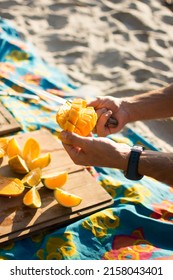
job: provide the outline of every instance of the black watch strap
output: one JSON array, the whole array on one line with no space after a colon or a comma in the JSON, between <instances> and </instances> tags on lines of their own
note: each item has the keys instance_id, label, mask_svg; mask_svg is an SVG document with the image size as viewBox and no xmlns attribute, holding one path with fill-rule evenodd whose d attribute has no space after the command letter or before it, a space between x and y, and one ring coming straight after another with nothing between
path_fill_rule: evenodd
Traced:
<instances>
[{"instance_id":1,"label":"black watch strap","mask_svg":"<svg viewBox=\"0 0 173 280\"><path fill-rule=\"evenodd\" d=\"M127 179L134 180L138 180L142 179L143 175L140 175L138 172L138 167L139 159L141 154L144 149L144 147L140 146L133 146L131 149L130 155L128 163L127 171L125 172L125 176Z\"/></svg>"}]
</instances>

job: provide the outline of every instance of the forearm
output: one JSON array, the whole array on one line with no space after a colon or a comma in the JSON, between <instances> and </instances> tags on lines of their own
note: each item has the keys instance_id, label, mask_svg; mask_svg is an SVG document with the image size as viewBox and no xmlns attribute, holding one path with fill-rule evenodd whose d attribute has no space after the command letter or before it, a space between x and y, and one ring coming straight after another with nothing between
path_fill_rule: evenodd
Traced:
<instances>
[{"instance_id":1,"label":"forearm","mask_svg":"<svg viewBox=\"0 0 173 280\"><path fill-rule=\"evenodd\" d=\"M65 149L75 164L89 166L105 167L112 168L116 168L122 170L126 172L127 170L128 163L131 150L131 146L121 143L117 143L105 137L100 137L96 138L90 137L83 137L76 134L64 131L60 133L60 138L62 141ZM165 183L173 187L173 153L166 153L157 151L145 150L140 155L138 170L139 174L148 176Z\"/></svg>"},{"instance_id":2,"label":"forearm","mask_svg":"<svg viewBox=\"0 0 173 280\"><path fill-rule=\"evenodd\" d=\"M145 150L141 153L138 166L138 172L140 175L144 175L150 177L151 177L159 181L167 184L173 187L173 153L166 153L157 151ZM130 152L126 150L119 151L119 158L117 162L116 160L114 167L120 169L121 169L126 172L128 164L130 153Z\"/></svg>"},{"instance_id":3,"label":"forearm","mask_svg":"<svg viewBox=\"0 0 173 280\"><path fill-rule=\"evenodd\" d=\"M144 150L141 155L140 158L138 170L139 174L148 176L153 178L157 180L173 186L173 154L169 153L157 152L156 151Z\"/></svg>"},{"instance_id":4,"label":"forearm","mask_svg":"<svg viewBox=\"0 0 173 280\"><path fill-rule=\"evenodd\" d=\"M128 115L128 122L131 122L139 120L159 119L164 118L168 118L172 116L173 116L173 84L163 88L146 93L127 98L122 102L122 106L123 106Z\"/></svg>"}]
</instances>

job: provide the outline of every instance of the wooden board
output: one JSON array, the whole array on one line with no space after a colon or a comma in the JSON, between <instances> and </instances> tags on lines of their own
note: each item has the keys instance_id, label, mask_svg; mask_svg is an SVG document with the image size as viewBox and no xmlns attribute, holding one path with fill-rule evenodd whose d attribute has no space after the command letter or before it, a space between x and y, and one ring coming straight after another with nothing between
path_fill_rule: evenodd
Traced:
<instances>
[{"instance_id":1,"label":"wooden board","mask_svg":"<svg viewBox=\"0 0 173 280\"><path fill-rule=\"evenodd\" d=\"M19 124L6 108L0 103L0 136L8 134L12 132L20 131L21 127Z\"/></svg>"},{"instance_id":2,"label":"wooden board","mask_svg":"<svg viewBox=\"0 0 173 280\"><path fill-rule=\"evenodd\" d=\"M63 226L75 220L83 217L87 215L100 210L109 206L113 203L112 197L106 192L84 167L75 165L67 154L59 140L58 140L49 132L45 130L41 130L25 134L15 135L22 147L27 138L34 137L40 144L42 153L49 152L51 153L52 160L49 166L42 171L46 174L57 171L62 171L67 170L69 174L67 182L63 188L64 189L80 196L83 198L82 203L76 207L70 208L66 208L57 204L57 203L53 196L53 191L49 190L44 187L39 190L42 201L42 206L38 209L32 209L23 205L22 201L24 193L20 196L11 198L5 197L0 197L0 243L10 241L10 240L22 238L35 233L42 231L47 228ZM7 157L4 157L0 171L1 174L5 176L16 177L15 173L12 172L8 166ZM17 176L17 177L21 178L21 176Z\"/></svg>"}]
</instances>

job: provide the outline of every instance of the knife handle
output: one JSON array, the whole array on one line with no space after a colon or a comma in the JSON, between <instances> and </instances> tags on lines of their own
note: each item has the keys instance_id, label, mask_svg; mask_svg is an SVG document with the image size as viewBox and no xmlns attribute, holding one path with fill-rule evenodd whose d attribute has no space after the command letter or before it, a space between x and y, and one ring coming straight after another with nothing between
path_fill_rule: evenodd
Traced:
<instances>
[{"instance_id":1,"label":"knife handle","mask_svg":"<svg viewBox=\"0 0 173 280\"><path fill-rule=\"evenodd\" d=\"M107 121L105 125L105 126L110 128L114 128L118 125L118 121L115 119L111 117L107 120Z\"/></svg>"}]
</instances>

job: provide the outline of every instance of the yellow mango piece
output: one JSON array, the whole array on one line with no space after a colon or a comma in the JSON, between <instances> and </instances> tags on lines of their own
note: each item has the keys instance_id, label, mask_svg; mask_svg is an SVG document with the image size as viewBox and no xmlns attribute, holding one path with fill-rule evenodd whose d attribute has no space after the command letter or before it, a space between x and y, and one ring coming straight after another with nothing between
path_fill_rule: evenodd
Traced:
<instances>
[{"instance_id":1,"label":"yellow mango piece","mask_svg":"<svg viewBox=\"0 0 173 280\"><path fill-rule=\"evenodd\" d=\"M73 125L77 125L76 124L80 115L80 109L78 110L76 110L73 106L69 112L69 119Z\"/></svg>"},{"instance_id":2,"label":"yellow mango piece","mask_svg":"<svg viewBox=\"0 0 173 280\"><path fill-rule=\"evenodd\" d=\"M64 130L66 130L70 132L74 132L75 128L75 124L74 126L71 122L67 121L66 122L64 126Z\"/></svg>"},{"instance_id":3,"label":"yellow mango piece","mask_svg":"<svg viewBox=\"0 0 173 280\"><path fill-rule=\"evenodd\" d=\"M70 103L61 106L56 115L56 120L60 127L64 130L71 131L69 132L74 132L83 136L87 136L92 131L96 124L97 120L97 115L93 107L87 107L87 105L86 100L80 99L81 98L76 98Z\"/></svg>"},{"instance_id":4,"label":"yellow mango piece","mask_svg":"<svg viewBox=\"0 0 173 280\"><path fill-rule=\"evenodd\" d=\"M59 107L58 113L56 117L57 118L58 116L58 122L61 128L63 128L66 122L66 120L68 120L69 115L69 111L71 107L71 104L68 102L65 103L65 104Z\"/></svg>"},{"instance_id":5,"label":"yellow mango piece","mask_svg":"<svg viewBox=\"0 0 173 280\"><path fill-rule=\"evenodd\" d=\"M16 178L12 178L3 176L0 176L0 195L3 196L17 196L21 194L24 190L25 188L23 184L20 180Z\"/></svg>"},{"instance_id":6,"label":"yellow mango piece","mask_svg":"<svg viewBox=\"0 0 173 280\"><path fill-rule=\"evenodd\" d=\"M39 193L35 186L33 187L28 191L27 192L24 196L23 201L24 205L29 207L32 208L40 208L41 206L41 198Z\"/></svg>"},{"instance_id":7,"label":"yellow mango piece","mask_svg":"<svg viewBox=\"0 0 173 280\"><path fill-rule=\"evenodd\" d=\"M29 170L27 166L25 161L18 155L15 155L17 156L12 156L14 157L10 158L8 162L13 171L17 172L15 173L26 174L28 171L29 173Z\"/></svg>"},{"instance_id":8,"label":"yellow mango piece","mask_svg":"<svg viewBox=\"0 0 173 280\"><path fill-rule=\"evenodd\" d=\"M49 174L43 177L42 176L42 181L45 187L49 188L47 189L51 189L53 190L57 188L61 188L66 182L68 178L68 172L66 171L62 171L64 172L53 173L55 174Z\"/></svg>"},{"instance_id":9,"label":"yellow mango piece","mask_svg":"<svg viewBox=\"0 0 173 280\"><path fill-rule=\"evenodd\" d=\"M70 193L59 188L58 188L54 190L54 196L57 202L61 205L65 207L73 207L77 206L82 202L82 198L76 195Z\"/></svg>"},{"instance_id":10,"label":"yellow mango piece","mask_svg":"<svg viewBox=\"0 0 173 280\"><path fill-rule=\"evenodd\" d=\"M72 105L73 107L86 108L87 103L86 100L80 98L76 98L76 100L75 98L73 103L72 101Z\"/></svg>"}]
</instances>

